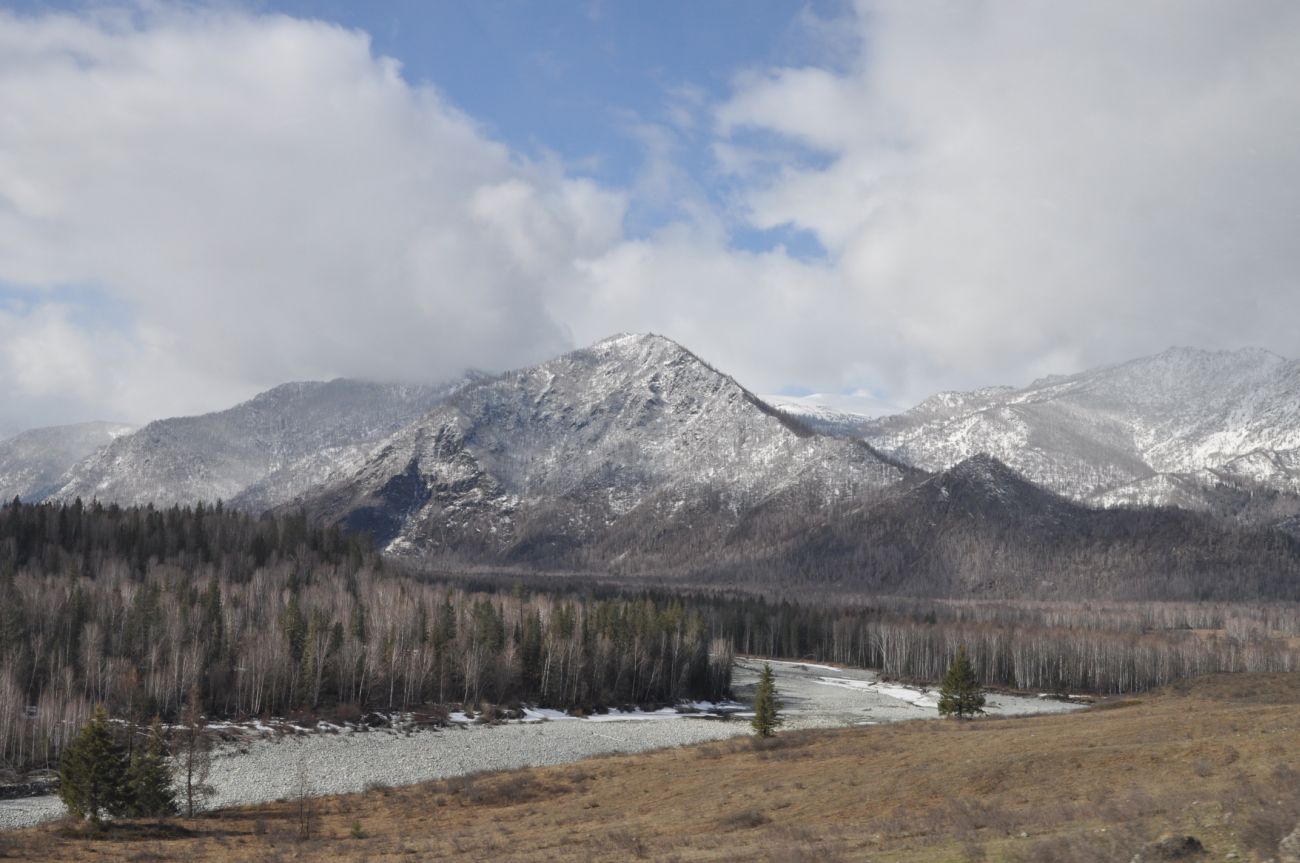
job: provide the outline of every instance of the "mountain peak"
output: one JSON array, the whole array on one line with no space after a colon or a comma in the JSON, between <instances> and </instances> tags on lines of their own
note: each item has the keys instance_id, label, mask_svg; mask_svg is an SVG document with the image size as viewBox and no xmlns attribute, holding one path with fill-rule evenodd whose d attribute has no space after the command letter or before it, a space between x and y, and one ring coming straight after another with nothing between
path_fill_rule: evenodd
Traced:
<instances>
[{"instance_id":1,"label":"mountain peak","mask_svg":"<svg viewBox=\"0 0 1300 863\"><path fill-rule=\"evenodd\" d=\"M1051 517L1058 508L1071 506L1063 498L1032 483L993 455L981 452L934 476L914 491L922 499L977 518L1008 518L1036 520Z\"/></svg>"},{"instance_id":2,"label":"mountain peak","mask_svg":"<svg viewBox=\"0 0 1300 863\"><path fill-rule=\"evenodd\" d=\"M575 353L587 353L602 358L616 357L620 358L625 357L641 362L658 357L665 357L687 355L694 356L694 354L677 342L665 336L652 333L620 333L601 340L584 349L580 349Z\"/></svg>"},{"instance_id":3,"label":"mountain peak","mask_svg":"<svg viewBox=\"0 0 1300 863\"><path fill-rule=\"evenodd\" d=\"M620 332L600 340L590 346L592 350L631 346L641 346L653 344L667 344L680 348L681 346L673 340L661 335L653 333Z\"/></svg>"},{"instance_id":4,"label":"mountain peak","mask_svg":"<svg viewBox=\"0 0 1300 863\"><path fill-rule=\"evenodd\" d=\"M1008 480L1023 480L1019 475L998 458L986 452L980 452L961 461L944 472L943 476L954 479L987 483L1002 483Z\"/></svg>"},{"instance_id":5,"label":"mountain peak","mask_svg":"<svg viewBox=\"0 0 1300 863\"><path fill-rule=\"evenodd\" d=\"M1023 496L1027 494L1036 498L1044 492L996 457L985 452L980 452L960 462L932 478L929 482L937 486L945 497L952 495L970 497L1005 499L1010 496Z\"/></svg>"},{"instance_id":6,"label":"mountain peak","mask_svg":"<svg viewBox=\"0 0 1300 863\"><path fill-rule=\"evenodd\" d=\"M686 530L723 529L774 496L803 494L822 508L896 483L905 473L857 441L819 436L767 405L731 378L671 339L656 334L621 334L534 366L465 388L437 409L386 440L351 477L305 503L323 518L370 531L385 547L398 552L425 552L476 542L486 555L512 560L538 560L549 555L590 555L589 562L603 562L658 534L661 518Z\"/></svg>"}]
</instances>

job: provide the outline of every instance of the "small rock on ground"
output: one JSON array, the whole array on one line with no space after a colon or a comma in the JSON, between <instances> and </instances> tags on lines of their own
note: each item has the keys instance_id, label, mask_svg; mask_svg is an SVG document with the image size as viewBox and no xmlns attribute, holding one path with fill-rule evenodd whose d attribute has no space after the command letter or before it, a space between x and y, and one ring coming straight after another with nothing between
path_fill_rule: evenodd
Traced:
<instances>
[{"instance_id":1,"label":"small rock on ground","mask_svg":"<svg viewBox=\"0 0 1300 863\"><path fill-rule=\"evenodd\" d=\"M1147 846L1132 859L1132 863L1153 863L1157 861L1188 860L1201 856L1205 850L1201 842L1193 836L1166 834Z\"/></svg>"}]
</instances>

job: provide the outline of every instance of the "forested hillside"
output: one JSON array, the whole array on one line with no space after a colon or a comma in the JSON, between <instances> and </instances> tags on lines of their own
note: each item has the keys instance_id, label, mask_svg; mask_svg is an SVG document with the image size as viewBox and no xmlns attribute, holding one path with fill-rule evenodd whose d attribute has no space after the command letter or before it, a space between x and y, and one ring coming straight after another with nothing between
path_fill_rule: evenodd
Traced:
<instances>
[{"instance_id":1,"label":"forested hillside","mask_svg":"<svg viewBox=\"0 0 1300 863\"><path fill-rule=\"evenodd\" d=\"M711 642L705 620L677 599L558 600L544 595L474 593L389 572L366 539L309 527L301 517L258 518L213 507L154 509L14 504L0 509L0 759L21 765L51 761L96 701L106 703L114 715L142 720L174 717L191 685L199 685L205 707L214 716L253 716L341 705L400 709L435 702L500 704L523 701L564 708L719 697L729 688L730 646Z\"/></svg>"},{"instance_id":2,"label":"forested hillside","mask_svg":"<svg viewBox=\"0 0 1300 863\"><path fill-rule=\"evenodd\" d=\"M827 520L799 519L799 509L788 504L757 508L731 536L703 577L713 584L780 584L792 589L940 597L1250 602L1265 599L1300 600L1300 540L1284 531L1240 524L1230 519L1168 507L1102 510L1085 507L1031 483L990 456L977 456L892 497L840 508Z\"/></svg>"}]
</instances>

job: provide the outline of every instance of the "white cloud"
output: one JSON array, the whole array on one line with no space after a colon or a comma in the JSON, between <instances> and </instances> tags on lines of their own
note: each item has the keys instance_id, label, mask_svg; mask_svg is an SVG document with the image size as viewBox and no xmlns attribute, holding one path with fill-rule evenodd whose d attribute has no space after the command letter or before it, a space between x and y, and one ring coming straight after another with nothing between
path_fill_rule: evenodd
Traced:
<instances>
[{"instance_id":1,"label":"white cloud","mask_svg":"<svg viewBox=\"0 0 1300 863\"><path fill-rule=\"evenodd\" d=\"M53 302L25 314L0 310L0 361L9 373L7 381L20 384L10 396L15 397L20 393L39 398L66 396L85 399L94 395L96 387L96 359L91 340L68 320L68 308Z\"/></svg>"},{"instance_id":2,"label":"white cloud","mask_svg":"<svg viewBox=\"0 0 1300 863\"><path fill-rule=\"evenodd\" d=\"M737 172L762 166L763 146L743 142L749 131L773 136L822 153L820 165L751 172L744 213L756 227L791 225L814 232L828 250L848 298L847 312L863 315L859 340L836 345L839 357L859 359L874 383L915 400L938 387L1021 381L1033 374L1128 358L1178 343L1211 347L1259 344L1294 356L1300 352L1300 207L1300 87L1300 7L1290 3L1027 3L994 0L980 4L863 3L857 18L861 54L846 72L813 68L760 70L738 78L735 96L716 113L728 163ZM824 348L825 334L811 330L798 334L811 349Z\"/></svg>"},{"instance_id":3,"label":"white cloud","mask_svg":"<svg viewBox=\"0 0 1300 863\"><path fill-rule=\"evenodd\" d=\"M1288 2L989 3L870 3L845 20L805 22L809 39L825 40L825 63L742 72L725 104L713 105L688 82L666 92L666 123L627 121L647 160L628 190L612 190L510 152L428 86L413 86L356 31L282 17L189 9L0 19L0 288L18 285L41 312L0 311L0 424L58 397L89 414L137 419L219 406L285 379L343 375L431 379L469 366L508 368L619 330L654 330L676 337L759 392L797 383L829 393L862 387L895 402L917 401L936 389L1010 382L1157 351L1172 343L1232 347L1251 343L1299 356L1300 190L1300 7ZM829 253L823 261L733 248L731 229L809 230ZM89 284L124 322L96 326L51 288ZM711 149L716 176L692 164L693 146ZM623 233L629 207L639 240Z\"/></svg>"},{"instance_id":4,"label":"white cloud","mask_svg":"<svg viewBox=\"0 0 1300 863\"><path fill-rule=\"evenodd\" d=\"M737 81L737 92L716 114L722 133L729 133L739 127L756 126L785 135L811 147L832 152L843 150L859 140L868 129L866 93L860 82L819 68L788 68L741 75Z\"/></svg>"},{"instance_id":5,"label":"white cloud","mask_svg":"<svg viewBox=\"0 0 1300 863\"><path fill-rule=\"evenodd\" d=\"M584 256L600 253L619 238L624 197L544 165L526 163L492 140L434 90L405 83L394 61L374 57L366 35L325 24L227 11L163 10L91 16L20 17L0 12L0 256L0 281L18 287L39 306L43 292L59 286L93 284L114 308L129 310L129 330L111 346L68 316L34 329L3 353L5 389L33 393L57 386L82 396L87 413L141 418L222 404L221 400L289 379L341 375L432 380L470 366L503 367L532 361L568 346L567 332L547 311L548 296ZM51 349L27 350L34 339ZM194 390L215 386L205 399Z\"/></svg>"}]
</instances>

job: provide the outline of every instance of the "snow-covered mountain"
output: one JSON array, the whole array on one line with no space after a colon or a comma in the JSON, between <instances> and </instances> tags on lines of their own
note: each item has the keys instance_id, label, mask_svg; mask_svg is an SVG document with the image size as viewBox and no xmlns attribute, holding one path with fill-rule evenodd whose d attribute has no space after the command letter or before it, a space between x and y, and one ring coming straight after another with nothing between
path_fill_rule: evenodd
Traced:
<instances>
[{"instance_id":1,"label":"snow-covered mountain","mask_svg":"<svg viewBox=\"0 0 1300 863\"><path fill-rule=\"evenodd\" d=\"M50 497L160 506L221 499L253 509L272 506L359 463L365 448L428 412L460 384L436 386L380 384L339 378L328 382L291 383L278 386L228 410L196 416L159 420L118 439L73 467Z\"/></svg>"},{"instance_id":2,"label":"snow-covered mountain","mask_svg":"<svg viewBox=\"0 0 1300 863\"><path fill-rule=\"evenodd\" d=\"M780 412L798 420L816 431L825 434L855 437L859 436L863 425L868 421L868 416L845 411L811 400L806 397L783 397L761 396L763 400Z\"/></svg>"},{"instance_id":3,"label":"snow-covered mountain","mask_svg":"<svg viewBox=\"0 0 1300 863\"><path fill-rule=\"evenodd\" d=\"M66 482L65 473L77 463L107 446L116 439L131 432L133 428L127 425L103 422L89 422L78 424L32 429L0 442L0 500L9 501L16 496L27 502L39 502Z\"/></svg>"},{"instance_id":4,"label":"snow-covered mountain","mask_svg":"<svg viewBox=\"0 0 1300 863\"><path fill-rule=\"evenodd\" d=\"M712 544L754 508L788 496L799 496L799 508L821 511L896 484L910 475L859 441L822 436L776 410L678 344L656 335L621 335L530 368L463 388L425 417L387 439L353 475L303 501L319 518L372 532L384 548L401 554L453 550L483 559L598 563L618 559L679 558L696 546Z\"/></svg>"},{"instance_id":5,"label":"snow-covered mountain","mask_svg":"<svg viewBox=\"0 0 1300 863\"><path fill-rule=\"evenodd\" d=\"M1259 349L1222 352L1175 348L1155 356L1072 375L1047 377L1021 389L997 387L962 393L940 393L901 415L868 421L862 436L880 450L928 472L942 470L980 452L991 454L1031 480L1075 499L1101 505L1148 504L1211 508L1216 487L1300 492L1300 364Z\"/></svg>"},{"instance_id":6,"label":"snow-covered mountain","mask_svg":"<svg viewBox=\"0 0 1300 863\"><path fill-rule=\"evenodd\" d=\"M867 394L834 394L814 393L806 395L761 395L763 400L781 412L799 419L816 430L828 434L859 436L862 428L870 419L890 414L897 410L879 399Z\"/></svg>"}]
</instances>

